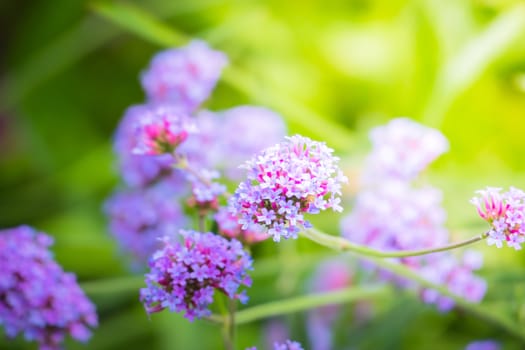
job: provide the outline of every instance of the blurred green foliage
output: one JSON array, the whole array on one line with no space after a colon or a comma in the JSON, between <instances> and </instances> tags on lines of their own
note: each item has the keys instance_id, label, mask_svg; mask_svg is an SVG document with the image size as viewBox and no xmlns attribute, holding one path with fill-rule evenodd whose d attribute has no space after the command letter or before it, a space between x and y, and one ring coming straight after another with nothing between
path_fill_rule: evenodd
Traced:
<instances>
[{"instance_id":1,"label":"blurred green foliage","mask_svg":"<svg viewBox=\"0 0 525 350\"><path fill-rule=\"evenodd\" d=\"M525 5L519 0L396 0L306 1L298 2L239 0L126 1L89 3L67 0L0 3L0 20L5 26L0 42L0 227L29 224L56 237L54 252L65 269L76 272L98 307L101 325L87 347L68 342L68 349L220 349L220 330L201 321L191 324L178 315L160 314L148 319L137 299L140 278L131 279L108 232L100 206L118 182L111 147L111 136L125 108L144 100L137 77L155 52L194 37L203 38L230 56L231 65L206 107L216 109L247 103L267 105L279 111L289 123L290 133L300 132L329 143L352 169L368 149L367 130L396 116L408 116L442 130L450 140L451 150L433 166L426 179L443 189L453 235L460 238L483 230L468 202L473 191L487 185L525 187ZM350 316L339 321L335 338L341 349L460 349L473 339L495 338L505 343L505 349L523 349L525 343L463 310L443 315L409 295L400 294L376 301L372 322L355 324ZM304 241L275 245L268 241L256 248L255 285L249 292L253 305L305 292L305 283L318 258L329 253ZM519 252L490 250L480 243L487 264L481 273L489 281L489 292L481 307L525 327L525 258ZM266 322L239 326L238 348L264 343ZM293 338L308 346L303 312L285 317ZM332 233L337 233L333 216L325 216L315 223ZM0 348L32 349L20 340L10 344L0 339ZM306 253L317 259L300 258Z\"/></svg>"}]
</instances>

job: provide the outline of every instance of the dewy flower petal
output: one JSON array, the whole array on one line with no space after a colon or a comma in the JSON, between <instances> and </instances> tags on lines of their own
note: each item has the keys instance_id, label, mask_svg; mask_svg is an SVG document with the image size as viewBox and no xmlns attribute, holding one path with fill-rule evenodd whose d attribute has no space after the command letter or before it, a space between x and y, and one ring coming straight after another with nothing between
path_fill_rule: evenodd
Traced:
<instances>
[{"instance_id":1,"label":"dewy flower petal","mask_svg":"<svg viewBox=\"0 0 525 350\"><path fill-rule=\"evenodd\" d=\"M207 99L214 88L224 67L227 63L227 58L222 52L213 50L203 41L194 40L186 46L167 50L157 54L152 60L147 70L142 73L141 82L149 101L156 103L169 103L177 105L188 112L193 112Z\"/></svg>"},{"instance_id":2,"label":"dewy flower petal","mask_svg":"<svg viewBox=\"0 0 525 350\"><path fill-rule=\"evenodd\" d=\"M488 245L495 245L500 249L505 242L508 246L518 250L522 250L522 245L525 241L525 193L518 189L512 187L506 192L502 193L500 188L487 187L485 190L476 191L480 196L472 198L470 202L475 206L481 218L488 222L492 226L488 233L487 241Z\"/></svg>"},{"instance_id":3,"label":"dewy flower petal","mask_svg":"<svg viewBox=\"0 0 525 350\"><path fill-rule=\"evenodd\" d=\"M52 245L52 238L27 226L21 226L16 228L0 230L0 324L5 330L6 335L11 338L16 337L19 333L23 333L26 339L38 342L41 349L62 350L62 343L67 334L78 341L85 342L91 337L90 327L96 327L98 322L94 306L78 285L73 274L64 272L60 266L55 262L48 248Z\"/></svg>"},{"instance_id":4,"label":"dewy flower petal","mask_svg":"<svg viewBox=\"0 0 525 350\"><path fill-rule=\"evenodd\" d=\"M180 231L181 242L167 237L163 239L164 247L153 255L149 263L151 271L145 275L146 288L140 290L140 299L148 313L159 312L166 308L173 312L185 312L184 316L190 320L210 315L208 306L213 300L214 291L217 290L233 299L245 300L244 294L236 292L241 285L250 286L252 282L246 272L252 268L252 262L250 256L244 251L240 242L234 239L229 240L211 233L203 233L192 231Z\"/></svg>"},{"instance_id":5,"label":"dewy flower petal","mask_svg":"<svg viewBox=\"0 0 525 350\"><path fill-rule=\"evenodd\" d=\"M329 208L339 212L341 208L336 200L341 194L341 184L348 180L337 166L338 158L332 155L333 150L327 147L324 143L314 141L299 135L287 137L286 141L264 150L243 165L248 170L247 179L241 183L229 201L229 208L232 214L240 217L239 221L245 229L249 224L261 225L276 242L282 238L296 238L299 230L312 226L302 215L306 213L314 214Z\"/></svg>"}]
</instances>

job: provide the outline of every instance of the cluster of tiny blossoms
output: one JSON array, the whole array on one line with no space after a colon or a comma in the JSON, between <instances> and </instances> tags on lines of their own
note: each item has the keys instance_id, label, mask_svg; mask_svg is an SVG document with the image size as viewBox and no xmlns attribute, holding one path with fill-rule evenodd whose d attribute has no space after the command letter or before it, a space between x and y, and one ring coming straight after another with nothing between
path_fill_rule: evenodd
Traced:
<instances>
[{"instance_id":1,"label":"cluster of tiny blossoms","mask_svg":"<svg viewBox=\"0 0 525 350\"><path fill-rule=\"evenodd\" d=\"M408 181L412 180L433 161L442 154L448 150L449 146L448 142L444 135L436 129L429 128L407 118L397 118L390 121L387 125L375 128L370 133L370 139L374 148L367 159L366 180L374 179L379 180L386 178Z\"/></svg>"},{"instance_id":2,"label":"cluster of tiny blossoms","mask_svg":"<svg viewBox=\"0 0 525 350\"><path fill-rule=\"evenodd\" d=\"M313 141L305 137L297 135L288 137L286 141L266 149L241 166L248 171L246 180L241 183L229 201L229 207L232 213L240 216L239 222L245 230L249 225L255 224L265 228L275 241L279 241L281 237L286 238L296 238L301 229L312 227L304 217L305 213L316 214L323 210L331 208L335 211L343 211L339 204L342 184L348 180L337 167L338 159L332 155L333 150L327 147L324 143Z\"/></svg>"},{"instance_id":3,"label":"cluster of tiny blossoms","mask_svg":"<svg viewBox=\"0 0 525 350\"><path fill-rule=\"evenodd\" d=\"M386 125L372 130L371 135L373 149L367 160L363 183L367 186L358 193L353 211L342 222L342 232L349 240L381 250L387 251L424 249L446 244L450 238L445 226L446 214L441 204L442 196L439 190L429 186L415 186L413 180L438 156L448 148L448 143L443 135L437 130L431 129L404 118L393 120ZM472 273L482 265L481 257L473 259L474 253L467 253L460 259L450 251L422 256L401 258L396 260L419 273L427 279L437 284L445 285L453 292L472 302L479 302L484 296L486 289L486 282ZM453 306L453 301L433 290L423 289L421 295L423 301L436 304L439 310L448 312ZM392 280L405 287L411 287L415 284L393 275L387 271L379 270L379 276L388 281Z\"/></svg>"},{"instance_id":4,"label":"cluster of tiny blossoms","mask_svg":"<svg viewBox=\"0 0 525 350\"><path fill-rule=\"evenodd\" d=\"M182 49L172 49L166 50L156 55L151 62L149 67L142 73L141 82L149 101L155 103L170 103L182 106L189 112L193 112L197 108L207 99L214 88L220 76L222 70L228 61L226 56L221 52L210 49L204 41L194 40Z\"/></svg>"},{"instance_id":5,"label":"cluster of tiny blossoms","mask_svg":"<svg viewBox=\"0 0 525 350\"><path fill-rule=\"evenodd\" d=\"M137 266L137 270L141 270L141 266L146 265L149 258L161 245L157 238L161 236L172 236L186 225L188 221L182 210L181 205L174 199L177 195L174 191L172 186L155 186L155 187L121 190L117 191L106 201L105 210L110 219L110 231L120 244L121 250L130 255L132 264Z\"/></svg>"},{"instance_id":6,"label":"cluster of tiny blossoms","mask_svg":"<svg viewBox=\"0 0 525 350\"><path fill-rule=\"evenodd\" d=\"M240 285L251 286L251 281L246 272L252 268L252 262L250 256L244 251L241 243L234 239L228 240L212 233L202 233L194 231L180 231L182 242L169 238L164 238L164 248L154 253L149 263L151 271L146 274L146 288L141 289L140 298L148 313L159 312L166 308L173 312L185 312L185 317L191 320L212 314L207 305L212 303L215 289L231 298L246 302L247 298L244 292L236 293Z\"/></svg>"},{"instance_id":7,"label":"cluster of tiny blossoms","mask_svg":"<svg viewBox=\"0 0 525 350\"><path fill-rule=\"evenodd\" d=\"M62 349L62 344L67 334L76 340L83 342L87 341L91 335L90 327L96 327L98 322L94 306L77 284L74 274L64 272L60 266L55 262L48 248L52 245L52 238L27 226L21 226L16 228L0 230L0 324L4 329L8 338L15 338L19 333L23 333L26 340L37 342L41 350L57 350Z\"/></svg>"},{"instance_id":8,"label":"cluster of tiny blossoms","mask_svg":"<svg viewBox=\"0 0 525 350\"><path fill-rule=\"evenodd\" d=\"M273 350L304 350L300 343L295 341L287 340L283 343L279 343L279 342L274 343L274 347ZM246 349L247 350L257 350L257 348L255 347L251 347Z\"/></svg>"},{"instance_id":9,"label":"cluster of tiny blossoms","mask_svg":"<svg viewBox=\"0 0 525 350\"><path fill-rule=\"evenodd\" d=\"M136 144L132 152L136 154L145 155L153 155L172 154L178 146L188 138L189 134L197 131L194 121L184 112L181 112L180 109L169 105L153 105L149 106L145 105L134 126L135 130L134 140Z\"/></svg>"},{"instance_id":10,"label":"cluster of tiny blossoms","mask_svg":"<svg viewBox=\"0 0 525 350\"><path fill-rule=\"evenodd\" d=\"M525 193L521 190L511 187L509 191L502 193L500 188L492 188L491 187L478 191L479 197L474 197L470 202L475 205L480 216L489 223L491 227L488 233L487 243L490 245L495 245L500 249L505 241L508 247L512 247L517 250L522 250L522 245L525 241Z\"/></svg>"}]
</instances>

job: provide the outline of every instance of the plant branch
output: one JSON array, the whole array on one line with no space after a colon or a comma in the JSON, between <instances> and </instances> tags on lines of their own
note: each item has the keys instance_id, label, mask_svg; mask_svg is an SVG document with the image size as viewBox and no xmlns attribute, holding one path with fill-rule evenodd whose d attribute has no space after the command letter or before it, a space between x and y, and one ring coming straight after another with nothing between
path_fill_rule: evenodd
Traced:
<instances>
[{"instance_id":1,"label":"plant branch","mask_svg":"<svg viewBox=\"0 0 525 350\"><path fill-rule=\"evenodd\" d=\"M330 235L312 228L301 232L301 235L323 246L342 252L351 252L359 255L371 257L386 258L405 257L418 256L450 250L472 244L487 238L488 234L484 233L467 240L442 246L418 250L394 251L383 251L372 249L362 245L356 244L344 238Z\"/></svg>"},{"instance_id":2,"label":"plant branch","mask_svg":"<svg viewBox=\"0 0 525 350\"><path fill-rule=\"evenodd\" d=\"M391 289L386 286L358 287L354 286L332 292L305 295L267 303L251 307L237 312L236 319L236 324L239 325L275 316L284 315L290 313L307 310L314 308L330 305L342 304L358 300L380 296L391 292Z\"/></svg>"}]
</instances>

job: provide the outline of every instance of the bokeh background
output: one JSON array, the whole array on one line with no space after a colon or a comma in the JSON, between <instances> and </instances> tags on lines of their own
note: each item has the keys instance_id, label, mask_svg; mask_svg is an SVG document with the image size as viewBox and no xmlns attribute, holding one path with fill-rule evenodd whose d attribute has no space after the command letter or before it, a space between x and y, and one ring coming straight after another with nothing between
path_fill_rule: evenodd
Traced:
<instances>
[{"instance_id":1,"label":"bokeh background","mask_svg":"<svg viewBox=\"0 0 525 350\"><path fill-rule=\"evenodd\" d=\"M0 228L28 224L55 236L55 256L66 270L75 272L97 306L101 323L87 347L69 341L67 349L222 349L219 329L202 322L191 324L178 315L160 314L148 319L137 297L142 278L133 275L118 254L117 246L109 234L101 205L119 182L110 139L126 107L145 100L137 78L154 54L163 48L180 45L192 38L201 38L229 55L231 64L205 108L217 110L247 103L271 107L286 119L290 133L302 133L332 146L351 172L369 149L367 130L397 116L407 116L440 130L448 137L452 149L431 167L424 179L442 189L453 237L465 237L484 229L468 201L475 190L489 185L525 187L525 5L519 0L412 0L239 1L217 0L90 2L64 0L0 1L0 145ZM470 340L492 338L501 341L505 349L524 349L525 342L501 328L461 310L442 315L431 306L422 305L414 295L400 291L376 301L372 320L361 324L345 318L334 328L339 349L462 349ZM265 241L255 251L255 283L249 292L253 304L305 293L311 271L330 252L302 241L276 245ZM489 289L483 308L525 328L525 255L506 249L497 250L478 244L487 261L480 274L488 280ZM308 348L303 312L239 327L239 348L258 344L262 350L268 333L283 328ZM317 224L331 233L338 234L335 216L318 218ZM0 338L0 349L35 349L20 340L9 342Z\"/></svg>"}]
</instances>

